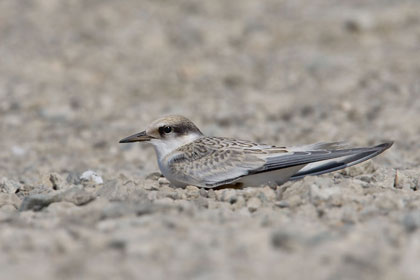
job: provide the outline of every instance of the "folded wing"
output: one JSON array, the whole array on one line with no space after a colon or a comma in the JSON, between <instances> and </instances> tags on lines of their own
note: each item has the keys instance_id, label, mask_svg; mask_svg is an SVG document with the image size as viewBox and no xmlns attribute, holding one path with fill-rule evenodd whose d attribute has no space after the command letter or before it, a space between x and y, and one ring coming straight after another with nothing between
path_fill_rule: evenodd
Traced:
<instances>
[{"instance_id":1,"label":"folded wing","mask_svg":"<svg viewBox=\"0 0 420 280\"><path fill-rule=\"evenodd\" d=\"M241 141L239 146L234 140L213 137L199 140L180 148L171 157L169 164L172 173L176 175L178 179L186 183L192 183L199 186L210 188L238 181L243 176L258 174L275 170L290 168L296 166L302 166L300 170L296 168L297 173L291 174L290 180L296 180L308 175L318 175L348 167L374 157L390 147L393 142L388 142L372 147L330 150L324 149L336 147L336 143L325 143L287 149L265 145L258 145L251 142ZM304 150L310 148L315 150Z\"/></svg>"}]
</instances>

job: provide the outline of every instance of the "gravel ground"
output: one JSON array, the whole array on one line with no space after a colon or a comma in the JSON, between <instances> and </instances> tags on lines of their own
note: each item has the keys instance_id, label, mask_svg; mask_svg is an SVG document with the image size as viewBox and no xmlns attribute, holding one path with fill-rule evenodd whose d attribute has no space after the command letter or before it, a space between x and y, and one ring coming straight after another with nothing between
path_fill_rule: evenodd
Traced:
<instances>
[{"instance_id":1,"label":"gravel ground","mask_svg":"<svg viewBox=\"0 0 420 280\"><path fill-rule=\"evenodd\" d=\"M0 7L0 279L162 279L338 279L420 279L420 185L420 157L418 137L420 130L420 2L391 0L373 1L302 0L158 1L68 1L48 0L24 1L2 0ZM259 188L204 190L189 186L184 189L174 189L159 175L153 149L145 144L119 145L117 140L141 130L152 120L164 114L183 114L196 123L205 134L232 137L281 145L309 144L313 142L345 140L356 145L371 145L388 139L396 141L392 148L373 160L346 170L282 185L275 189Z\"/></svg>"}]
</instances>

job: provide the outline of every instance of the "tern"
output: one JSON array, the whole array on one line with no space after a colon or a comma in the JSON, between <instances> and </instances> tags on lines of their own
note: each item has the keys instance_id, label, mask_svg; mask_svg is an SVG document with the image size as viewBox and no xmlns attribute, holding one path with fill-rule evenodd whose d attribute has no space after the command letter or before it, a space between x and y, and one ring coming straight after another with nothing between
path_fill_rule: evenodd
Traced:
<instances>
[{"instance_id":1,"label":"tern","mask_svg":"<svg viewBox=\"0 0 420 280\"><path fill-rule=\"evenodd\" d=\"M272 186L279 185L291 180L297 180L309 175L319 175L349 167L377 156L393 145L392 141L369 147L345 148L338 142L328 143L324 142L301 146L291 147L286 147L254 143L250 141L219 137L205 136L192 121L182 116L174 115L160 118L154 121L143 131L120 140L120 143L143 142L148 142L153 145L157 155L158 164L162 173L174 187L182 187L189 185L210 189L226 185L231 186L255 187L267 185Z\"/></svg>"}]
</instances>

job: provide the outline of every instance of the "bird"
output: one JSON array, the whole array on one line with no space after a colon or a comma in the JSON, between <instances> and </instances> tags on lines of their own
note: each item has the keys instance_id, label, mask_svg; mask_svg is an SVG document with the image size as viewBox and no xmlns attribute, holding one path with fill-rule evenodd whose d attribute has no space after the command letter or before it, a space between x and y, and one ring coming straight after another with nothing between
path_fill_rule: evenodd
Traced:
<instances>
[{"instance_id":1,"label":"bird","mask_svg":"<svg viewBox=\"0 0 420 280\"><path fill-rule=\"evenodd\" d=\"M119 143L148 142L153 145L157 156L158 165L162 173L174 187L183 187L191 185L207 189L213 189L225 186L248 187L271 186L278 186L288 181L297 180L309 175L319 175L339 170L363 162L380 154L392 146L393 141L386 141L376 146L352 148L345 148L342 142L322 142L308 145L287 147L255 143L251 141L221 137L205 136L192 121L180 115L171 115L162 117L154 121L143 131L127 137L119 141Z\"/></svg>"}]
</instances>

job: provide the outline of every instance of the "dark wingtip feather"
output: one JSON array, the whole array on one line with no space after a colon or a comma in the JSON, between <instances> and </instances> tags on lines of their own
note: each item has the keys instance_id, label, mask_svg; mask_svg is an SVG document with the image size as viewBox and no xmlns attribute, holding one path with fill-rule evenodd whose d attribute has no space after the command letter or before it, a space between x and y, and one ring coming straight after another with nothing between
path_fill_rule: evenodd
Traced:
<instances>
[{"instance_id":1,"label":"dark wingtip feather","mask_svg":"<svg viewBox=\"0 0 420 280\"><path fill-rule=\"evenodd\" d=\"M290 180L297 180L302 178L308 175L319 175L335 171L352 166L370 159L382 153L393 145L394 141L387 141L385 142L367 149L371 152L361 152L360 154L356 154L344 160L331 162L315 167L305 171L300 171L291 177Z\"/></svg>"},{"instance_id":2,"label":"dark wingtip feather","mask_svg":"<svg viewBox=\"0 0 420 280\"><path fill-rule=\"evenodd\" d=\"M380 153L381 153L386 150L390 148L394 143L394 141L387 141L383 143L376 146L374 146L381 149L377 149L381 151Z\"/></svg>"}]
</instances>

